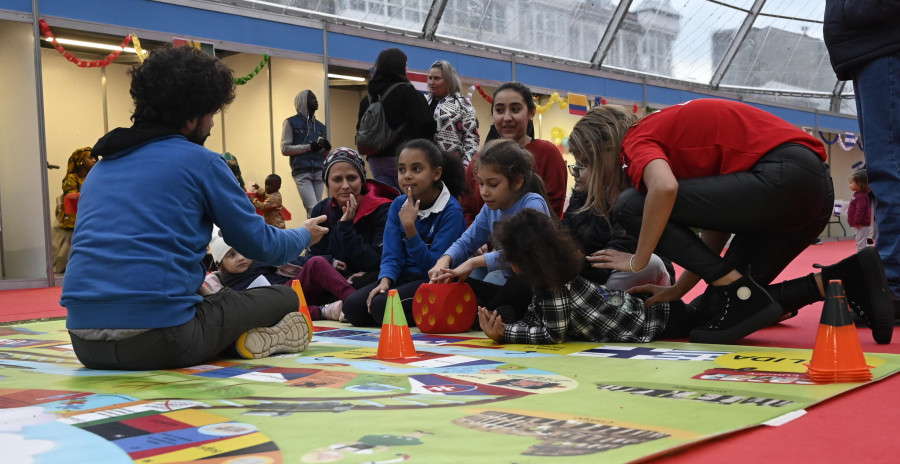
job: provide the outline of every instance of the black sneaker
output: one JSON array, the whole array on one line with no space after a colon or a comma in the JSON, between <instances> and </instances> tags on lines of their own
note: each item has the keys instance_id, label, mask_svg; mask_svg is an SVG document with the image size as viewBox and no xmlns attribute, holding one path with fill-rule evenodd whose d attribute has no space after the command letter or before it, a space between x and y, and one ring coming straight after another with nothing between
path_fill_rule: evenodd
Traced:
<instances>
[{"instance_id":1,"label":"black sneaker","mask_svg":"<svg viewBox=\"0 0 900 464\"><path fill-rule=\"evenodd\" d=\"M689 340L694 343L731 344L754 332L777 322L783 313L782 307L758 284L747 274L727 286L715 287L710 285L705 293L704 304L713 303L717 306L707 309L714 315L705 324L690 331Z\"/></svg>"},{"instance_id":2,"label":"black sneaker","mask_svg":"<svg viewBox=\"0 0 900 464\"><path fill-rule=\"evenodd\" d=\"M242 357L250 359L266 357L276 353L293 353L303 351L309 343L309 327L303 314L297 311L286 314L281 321L270 327L262 327L251 329L240 336L235 343L236 350Z\"/></svg>"},{"instance_id":3,"label":"black sneaker","mask_svg":"<svg viewBox=\"0 0 900 464\"><path fill-rule=\"evenodd\" d=\"M815 264L813 266L821 269L823 284L827 286L830 280L840 280L844 288L847 300L850 307L872 331L873 339L880 344L887 344L891 342L894 323L894 309L882 261L875 248L864 248L863 250L830 266Z\"/></svg>"}]
</instances>

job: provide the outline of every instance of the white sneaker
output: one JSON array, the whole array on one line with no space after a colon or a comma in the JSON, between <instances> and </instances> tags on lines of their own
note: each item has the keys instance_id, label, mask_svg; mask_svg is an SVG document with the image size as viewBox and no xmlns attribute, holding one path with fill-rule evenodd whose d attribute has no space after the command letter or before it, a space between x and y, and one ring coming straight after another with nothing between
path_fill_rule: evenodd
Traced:
<instances>
[{"instance_id":1,"label":"white sneaker","mask_svg":"<svg viewBox=\"0 0 900 464\"><path fill-rule=\"evenodd\" d=\"M334 301L336 302L329 303L320 307L320 312L323 317L328 320L337 321L341 321L343 317L342 307L343 303L341 300Z\"/></svg>"}]
</instances>

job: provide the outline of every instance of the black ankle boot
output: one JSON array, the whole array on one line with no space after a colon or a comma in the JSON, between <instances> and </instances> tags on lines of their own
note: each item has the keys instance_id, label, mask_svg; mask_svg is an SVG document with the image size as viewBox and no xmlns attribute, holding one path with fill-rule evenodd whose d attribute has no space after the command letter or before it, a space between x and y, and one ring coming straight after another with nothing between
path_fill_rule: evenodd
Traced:
<instances>
[{"instance_id":1,"label":"black ankle boot","mask_svg":"<svg viewBox=\"0 0 900 464\"><path fill-rule=\"evenodd\" d=\"M827 287L829 280L840 280L844 288L847 300L850 307L872 330L873 339L880 344L889 344L892 338L894 322L894 309L882 261L875 248L865 248L856 254L842 260L835 264L828 266L814 264L815 268L820 268L823 284Z\"/></svg>"},{"instance_id":2,"label":"black ankle boot","mask_svg":"<svg viewBox=\"0 0 900 464\"><path fill-rule=\"evenodd\" d=\"M747 274L736 281L728 285L719 287L709 286L705 294L704 305L711 303L716 305L705 310L714 314L705 324L690 331L689 338L693 343L731 344L758 330L777 322L783 312L781 306L758 284Z\"/></svg>"}]
</instances>

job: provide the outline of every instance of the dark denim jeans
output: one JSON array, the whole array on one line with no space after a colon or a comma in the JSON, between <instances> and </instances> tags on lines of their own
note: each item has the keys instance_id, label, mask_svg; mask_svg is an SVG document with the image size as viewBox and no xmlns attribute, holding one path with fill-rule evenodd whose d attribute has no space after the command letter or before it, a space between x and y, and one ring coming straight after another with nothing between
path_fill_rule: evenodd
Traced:
<instances>
[{"instance_id":1,"label":"dark denim jeans","mask_svg":"<svg viewBox=\"0 0 900 464\"><path fill-rule=\"evenodd\" d=\"M875 59L856 72L854 83L857 113L865 156L869 184L876 198L875 212L877 228L876 246L884 263L886 276L896 299L900 297L900 52Z\"/></svg>"}]
</instances>

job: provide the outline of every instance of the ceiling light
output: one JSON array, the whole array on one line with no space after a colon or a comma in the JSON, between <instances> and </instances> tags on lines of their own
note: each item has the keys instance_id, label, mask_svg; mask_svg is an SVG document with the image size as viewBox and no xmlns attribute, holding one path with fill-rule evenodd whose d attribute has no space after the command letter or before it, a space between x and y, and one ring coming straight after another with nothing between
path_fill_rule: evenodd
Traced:
<instances>
[{"instance_id":1,"label":"ceiling light","mask_svg":"<svg viewBox=\"0 0 900 464\"><path fill-rule=\"evenodd\" d=\"M338 74L328 73L327 76L329 78L336 79L340 79L360 82L364 82L365 78L361 77L353 76Z\"/></svg>"},{"instance_id":2,"label":"ceiling light","mask_svg":"<svg viewBox=\"0 0 900 464\"><path fill-rule=\"evenodd\" d=\"M70 45L114 51L122 51L132 53L137 53L135 49L131 47L122 48L118 46L70 39L57 38L57 43L64 45ZM43 40L52 43L52 38L48 37ZM142 50L145 54L149 52Z\"/></svg>"}]
</instances>

